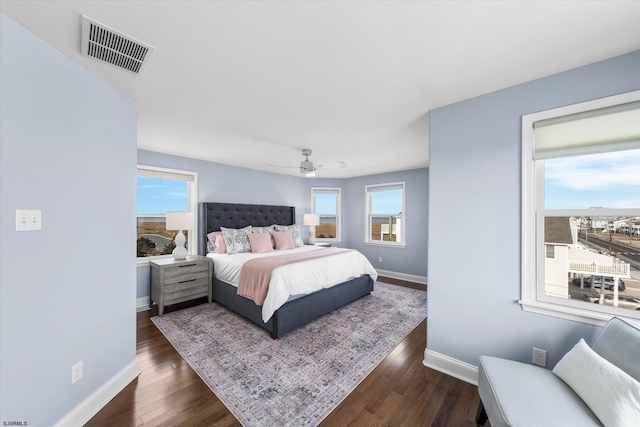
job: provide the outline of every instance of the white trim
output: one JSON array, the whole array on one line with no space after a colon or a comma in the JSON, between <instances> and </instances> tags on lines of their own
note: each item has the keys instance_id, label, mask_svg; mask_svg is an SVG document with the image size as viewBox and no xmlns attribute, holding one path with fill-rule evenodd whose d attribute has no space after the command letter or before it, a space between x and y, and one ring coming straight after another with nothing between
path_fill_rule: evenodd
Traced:
<instances>
[{"instance_id":1,"label":"white trim","mask_svg":"<svg viewBox=\"0 0 640 427\"><path fill-rule=\"evenodd\" d=\"M135 359L102 386L95 392L55 424L55 427L74 427L84 425L115 397L119 393L141 373L136 359Z\"/></svg>"},{"instance_id":2,"label":"white trim","mask_svg":"<svg viewBox=\"0 0 640 427\"><path fill-rule=\"evenodd\" d=\"M167 258L171 258L174 256L170 254L166 254L168 255L163 255L144 257L137 257L136 259L136 263L137 267L149 266L150 265L150 261Z\"/></svg>"},{"instance_id":3,"label":"white trim","mask_svg":"<svg viewBox=\"0 0 640 427\"><path fill-rule=\"evenodd\" d=\"M336 193L336 238L317 238L316 236L316 241L320 242L331 243L341 243L342 239L341 238L342 228L341 224L342 220L342 204L341 200L342 196L342 187L311 187L311 212L316 214L315 205L315 190L326 191L330 191Z\"/></svg>"},{"instance_id":4,"label":"white trim","mask_svg":"<svg viewBox=\"0 0 640 427\"><path fill-rule=\"evenodd\" d=\"M406 246L405 244L401 243L391 242L383 243L377 242L379 243L375 243L375 241L368 241L370 242L365 241L364 244L368 246L391 247L389 248L405 248Z\"/></svg>"},{"instance_id":5,"label":"white trim","mask_svg":"<svg viewBox=\"0 0 640 427\"><path fill-rule=\"evenodd\" d=\"M416 283L421 284L427 285L428 281L427 276L421 276L408 274L397 272L390 271L379 269L375 269L379 275L391 278L408 281Z\"/></svg>"},{"instance_id":6,"label":"white trim","mask_svg":"<svg viewBox=\"0 0 640 427\"><path fill-rule=\"evenodd\" d=\"M364 243L367 245L371 245L388 247L405 248L406 242L406 210L405 206L406 196L406 181L399 181L397 182L365 185L365 239ZM390 187L393 186L402 186L402 205L400 214L392 214L395 216L399 216L401 220L400 242L387 242L370 240L371 232L371 205L370 188L381 187Z\"/></svg>"},{"instance_id":7,"label":"white trim","mask_svg":"<svg viewBox=\"0 0 640 427\"><path fill-rule=\"evenodd\" d=\"M522 306L524 311L551 316L602 327L613 317L622 317L618 315L609 315L593 311L558 304L554 304L538 301L527 301L521 300L517 302Z\"/></svg>"},{"instance_id":8,"label":"white trim","mask_svg":"<svg viewBox=\"0 0 640 427\"><path fill-rule=\"evenodd\" d=\"M144 296L146 297L141 297L137 298L136 303L136 311L138 312L145 311L149 310L149 301L150 297L148 296Z\"/></svg>"},{"instance_id":9,"label":"white trim","mask_svg":"<svg viewBox=\"0 0 640 427\"><path fill-rule=\"evenodd\" d=\"M478 385L478 367L466 363L442 354L426 349L425 348L423 365L476 386Z\"/></svg>"},{"instance_id":10,"label":"white trim","mask_svg":"<svg viewBox=\"0 0 640 427\"><path fill-rule=\"evenodd\" d=\"M518 301L525 311L601 326L615 315L602 313L586 306L582 308L570 306L568 300L553 303L542 301L538 294L538 279L544 276L544 262L537 263L537 258L544 260L544 244L543 240L544 232L538 222L542 218L537 212L544 209L544 160L534 160L534 123L543 120L635 101L640 100L640 90L626 93L522 116L522 153L521 162L522 166L521 185L521 300ZM610 215L622 209L596 209L588 211L590 215ZM632 313L623 313L628 310L620 309L616 316L627 318ZM572 210L552 211L558 215L562 213L575 214ZM630 214L634 210L624 210Z\"/></svg>"}]
</instances>

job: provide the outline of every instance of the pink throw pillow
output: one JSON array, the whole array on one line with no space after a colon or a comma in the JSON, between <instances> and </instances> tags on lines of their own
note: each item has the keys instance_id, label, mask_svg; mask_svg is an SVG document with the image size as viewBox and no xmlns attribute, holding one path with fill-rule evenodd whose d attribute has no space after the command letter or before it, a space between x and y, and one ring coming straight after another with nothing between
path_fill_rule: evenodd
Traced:
<instances>
[{"instance_id":1,"label":"pink throw pillow","mask_svg":"<svg viewBox=\"0 0 640 427\"><path fill-rule=\"evenodd\" d=\"M227 253L227 249L224 237L222 233L214 235L214 252L217 253L221 254L225 254Z\"/></svg>"},{"instance_id":2,"label":"pink throw pillow","mask_svg":"<svg viewBox=\"0 0 640 427\"><path fill-rule=\"evenodd\" d=\"M295 247L291 231L273 231L272 233L275 243L276 250L281 250L294 249Z\"/></svg>"},{"instance_id":3,"label":"pink throw pillow","mask_svg":"<svg viewBox=\"0 0 640 427\"><path fill-rule=\"evenodd\" d=\"M251 252L256 253L270 252L273 251L273 247L271 245L271 238L269 233L249 233L248 236L250 243L251 248Z\"/></svg>"}]
</instances>

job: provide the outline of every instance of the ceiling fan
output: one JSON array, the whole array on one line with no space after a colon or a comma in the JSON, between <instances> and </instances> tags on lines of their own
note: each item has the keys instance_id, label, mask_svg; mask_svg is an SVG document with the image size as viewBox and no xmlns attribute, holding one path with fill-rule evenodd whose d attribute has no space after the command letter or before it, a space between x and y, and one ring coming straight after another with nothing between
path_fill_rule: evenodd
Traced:
<instances>
[{"instance_id":1,"label":"ceiling fan","mask_svg":"<svg viewBox=\"0 0 640 427\"><path fill-rule=\"evenodd\" d=\"M302 149L302 155L305 156L305 160L300 162L299 168L301 173L307 177L311 177L315 176L315 170L322 168L342 168L346 167L346 163L341 161L323 164L318 164L314 166L313 162L309 160L309 156L313 153L311 149ZM285 166L266 164L266 165L274 167L287 168L294 168L298 166Z\"/></svg>"}]
</instances>

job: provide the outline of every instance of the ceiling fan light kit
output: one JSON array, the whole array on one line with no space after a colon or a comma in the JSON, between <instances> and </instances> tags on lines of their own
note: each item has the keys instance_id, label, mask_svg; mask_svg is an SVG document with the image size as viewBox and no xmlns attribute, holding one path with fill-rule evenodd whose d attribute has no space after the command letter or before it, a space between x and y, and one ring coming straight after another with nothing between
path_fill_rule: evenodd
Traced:
<instances>
[{"instance_id":1,"label":"ceiling fan light kit","mask_svg":"<svg viewBox=\"0 0 640 427\"><path fill-rule=\"evenodd\" d=\"M302 153L305 157L306 159L300 163L300 172L306 176L307 177L311 177L315 176L315 172L316 168L314 167L313 162L309 161L308 157L312 154L312 150L308 149L303 149Z\"/></svg>"}]
</instances>

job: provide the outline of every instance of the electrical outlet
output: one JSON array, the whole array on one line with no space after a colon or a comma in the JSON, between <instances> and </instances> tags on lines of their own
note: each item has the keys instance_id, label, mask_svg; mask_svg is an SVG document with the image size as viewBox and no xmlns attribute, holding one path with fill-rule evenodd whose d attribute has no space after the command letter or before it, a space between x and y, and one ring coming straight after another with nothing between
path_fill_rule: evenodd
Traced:
<instances>
[{"instance_id":1,"label":"electrical outlet","mask_svg":"<svg viewBox=\"0 0 640 427\"><path fill-rule=\"evenodd\" d=\"M546 367L546 351L534 347L533 350L532 363L544 367Z\"/></svg>"},{"instance_id":2,"label":"electrical outlet","mask_svg":"<svg viewBox=\"0 0 640 427\"><path fill-rule=\"evenodd\" d=\"M72 370L71 374L72 384L76 382L82 378L83 376L83 363L84 362L80 361L79 362L72 366Z\"/></svg>"},{"instance_id":3,"label":"electrical outlet","mask_svg":"<svg viewBox=\"0 0 640 427\"><path fill-rule=\"evenodd\" d=\"M383 258L381 257L380 256L378 262L382 263L383 262Z\"/></svg>"}]
</instances>

